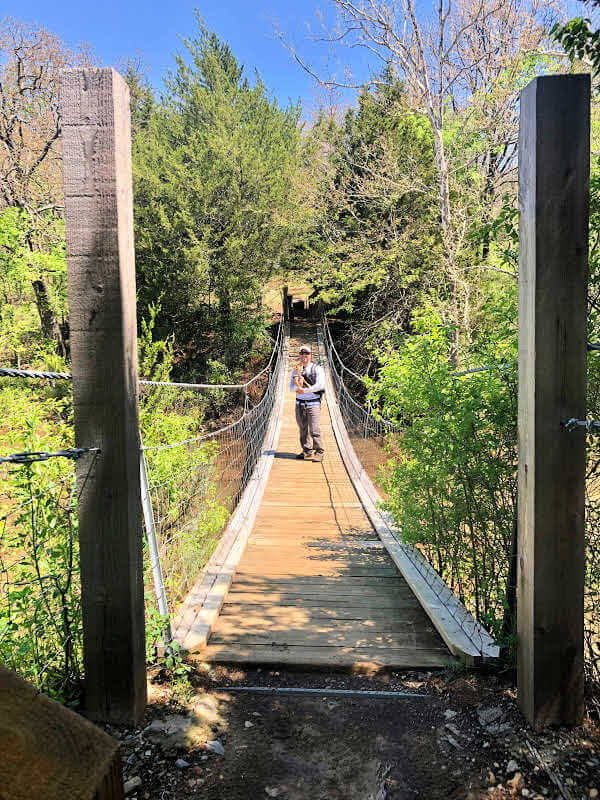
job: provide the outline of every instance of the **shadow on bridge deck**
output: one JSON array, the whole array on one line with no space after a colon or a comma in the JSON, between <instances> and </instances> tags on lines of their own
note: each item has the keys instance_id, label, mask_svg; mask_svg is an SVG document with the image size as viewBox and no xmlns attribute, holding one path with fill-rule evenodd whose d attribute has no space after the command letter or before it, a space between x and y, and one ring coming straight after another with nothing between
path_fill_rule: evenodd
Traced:
<instances>
[{"instance_id":1,"label":"shadow on bridge deck","mask_svg":"<svg viewBox=\"0 0 600 800\"><path fill-rule=\"evenodd\" d=\"M221 611L213 626L207 646L190 655L208 662L268 663L344 667L445 667L453 658L377 536L357 496L345 468L335 440L326 401L321 416L325 455L322 463L294 459L300 448L294 414L295 394L286 391L281 431L269 478L255 522ZM289 376L300 342L310 342L319 361L315 326L296 324L291 332Z\"/></svg>"}]
</instances>

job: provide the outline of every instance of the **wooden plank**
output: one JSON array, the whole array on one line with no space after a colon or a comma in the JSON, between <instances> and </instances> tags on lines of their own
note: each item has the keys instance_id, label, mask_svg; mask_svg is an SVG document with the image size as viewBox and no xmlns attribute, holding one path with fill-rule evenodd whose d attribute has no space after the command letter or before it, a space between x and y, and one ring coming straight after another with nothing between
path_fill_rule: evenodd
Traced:
<instances>
[{"instance_id":1,"label":"wooden plank","mask_svg":"<svg viewBox=\"0 0 600 800\"><path fill-rule=\"evenodd\" d=\"M406 584L395 582L394 586L382 589L376 586L354 586L348 582L337 586L313 585L307 591L307 587L291 582L286 586L277 588L269 587L262 588L258 592L256 586L235 582L228 594L228 599L234 600L240 594L246 594L253 593L257 596L262 596L267 601L284 597L304 597L311 599L327 600L345 597L354 597L361 600L386 598L393 599L403 598L414 599L414 595Z\"/></svg>"},{"instance_id":2,"label":"wooden plank","mask_svg":"<svg viewBox=\"0 0 600 800\"><path fill-rule=\"evenodd\" d=\"M370 576L386 576L391 577L396 575L396 570L388 569L377 567L370 568L366 567L358 567L346 568L342 565L338 566L316 566L309 564L305 566L298 566L291 568L287 568L275 565L274 567L265 566L261 571L264 575L271 577L291 577L297 575L309 575L336 576L342 574L348 577L359 576L367 577ZM240 574L255 574L253 570L248 569L243 563L240 567Z\"/></svg>"},{"instance_id":3,"label":"wooden plank","mask_svg":"<svg viewBox=\"0 0 600 800\"><path fill-rule=\"evenodd\" d=\"M277 590L288 586L319 587L333 587L350 585L357 588L361 586L376 588L380 587L382 592L386 592L386 587L393 588L397 586L407 587L406 583L400 576L388 577L380 577L352 578L351 583L342 577L324 578L320 576L299 576L295 578L264 578L259 575L252 577L242 577L237 575L231 590L244 587Z\"/></svg>"},{"instance_id":4,"label":"wooden plank","mask_svg":"<svg viewBox=\"0 0 600 800\"><path fill-rule=\"evenodd\" d=\"M416 650L412 647L387 649L363 648L282 646L260 645L220 645L209 645L196 654L190 654L192 658L207 662L273 664L303 666L383 668L423 668L446 667L455 662L446 649Z\"/></svg>"},{"instance_id":5,"label":"wooden plank","mask_svg":"<svg viewBox=\"0 0 600 800\"><path fill-rule=\"evenodd\" d=\"M380 649L410 648L430 650L434 649L447 650L439 635L410 632L350 631L344 632L340 631L288 630L253 632L236 630L230 634L220 631L212 631L208 645L226 644L257 645L326 646L360 648L364 647Z\"/></svg>"},{"instance_id":6,"label":"wooden plank","mask_svg":"<svg viewBox=\"0 0 600 800\"><path fill-rule=\"evenodd\" d=\"M396 619L379 619L375 625L374 620L319 619L310 619L306 624L310 625L310 631L316 633L383 633L396 632L405 633L409 632L417 634L422 630L427 633L435 632L431 624L422 629L422 616L414 615L412 621L408 618ZM255 614L250 617L242 616L220 616L215 623L211 636L218 635L229 635L237 633L252 634L265 634L269 632L290 630L292 623L286 623L282 620L262 619L259 614ZM291 630L298 630L298 626Z\"/></svg>"},{"instance_id":7,"label":"wooden plank","mask_svg":"<svg viewBox=\"0 0 600 800\"><path fill-rule=\"evenodd\" d=\"M323 597L290 593L253 593L241 591L228 594L225 605L232 603L251 605L263 605L268 604L286 605L310 608L323 605L326 599L327 608L333 609L339 606L352 606L358 609L414 607L418 607L418 601L411 595L396 595L379 597L374 595L367 597L352 595Z\"/></svg>"},{"instance_id":8,"label":"wooden plank","mask_svg":"<svg viewBox=\"0 0 600 800\"><path fill-rule=\"evenodd\" d=\"M586 419L586 379L590 100L590 75L579 74L535 78L522 93L519 146L520 239L519 296L519 441L518 676L519 703L529 723L538 729L553 724L579 725L584 712L583 592L584 588L586 442L583 432L565 433L560 424L571 418Z\"/></svg>"},{"instance_id":9,"label":"wooden plank","mask_svg":"<svg viewBox=\"0 0 600 800\"><path fill-rule=\"evenodd\" d=\"M123 78L111 69L73 69L60 72L70 338L72 364L75 441L78 448L101 448L98 457L84 456L77 461L79 531L86 713L93 719L136 725L145 711L146 685L138 417L137 398L137 350L129 91Z\"/></svg>"},{"instance_id":10,"label":"wooden plank","mask_svg":"<svg viewBox=\"0 0 600 800\"><path fill-rule=\"evenodd\" d=\"M48 800L123 800L123 788L119 742L84 718L44 695L11 671L0 665L0 708L2 756L0 771L2 778L0 796L5 800Z\"/></svg>"},{"instance_id":11,"label":"wooden plank","mask_svg":"<svg viewBox=\"0 0 600 800\"><path fill-rule=\"evenodd\" d=\"M340 604L333 606L314 605L315 607L278 604L274 606L256 604L224 603L219 616L226 616L262 620L278 620L283 621L291 619L307 620L334 619L375 621L383 619L392 620L414 619L411 615L415 614L414 621L423 621L423 617L418 612L422 610L418 604L398 603L392 607L371 607Z\"/></svg>"}]
</instances>

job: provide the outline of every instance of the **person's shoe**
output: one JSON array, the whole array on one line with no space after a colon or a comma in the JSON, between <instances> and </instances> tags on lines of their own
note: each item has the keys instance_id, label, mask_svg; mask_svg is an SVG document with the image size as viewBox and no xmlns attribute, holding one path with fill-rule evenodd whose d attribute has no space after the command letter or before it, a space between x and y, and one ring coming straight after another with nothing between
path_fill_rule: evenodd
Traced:
<instances>
[{"instance_id":1,"label":"person's shoe","mask_svg":"<svg viewBox=\"0 0 600 800\"><path fill-rule=\"evenodd\" d=\"M304 451L296 455L296 459L301 460L309 460L311 459L313 455L312 451Z\"/></svg>"},{"instance_id":2,"label":"person's shoe","mask_svg":"<svg viewBox=\"0 0 600 800\"><path fill-rule=\"evenodd\" d=\"M315 453L312 459L315 462L322 462L323 460L323 452L319 452L321 453Z\"/></svg>"}]
</instances>

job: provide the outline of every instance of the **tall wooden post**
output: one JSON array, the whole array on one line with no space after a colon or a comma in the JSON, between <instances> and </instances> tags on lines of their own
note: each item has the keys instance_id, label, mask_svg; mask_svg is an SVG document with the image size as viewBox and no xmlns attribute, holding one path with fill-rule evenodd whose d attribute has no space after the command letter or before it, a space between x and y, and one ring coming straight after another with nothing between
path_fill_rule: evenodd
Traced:
<instances>
[{"instance_id":1,"label":"tall wooden post","mask_svg":"<svg viewBox=\"0 0 600 800\"><path fill-rule=\"evenodd\" d=\"M68 283L76 446L101 448L88 476L89 458L81 458L78 464L80 545L84 636L85 707L92 719L135 724L144 712L146 697L141 508L140 500L135 279L129 93L123 78L111 69L76 69L62 71L60 81L62 116Z\"/></svg>"},{"instance_id":2,"label":"tall wooden post","mask_svg":"<svg viewBox=\"0 0 600 800\"><path fill-rule=\"evenodd\" d=\"M519 145L520 260L519 271L519 499L518 618L518 688L520 705L528 721L537 729L552 724L579 724L583 713L583 606L584 560L585 434L566 432L561 424L569 418L586 418L586 306L588 251L590 90L589 75L537 77L522 91Z\"/></svg>"}]
</instances>

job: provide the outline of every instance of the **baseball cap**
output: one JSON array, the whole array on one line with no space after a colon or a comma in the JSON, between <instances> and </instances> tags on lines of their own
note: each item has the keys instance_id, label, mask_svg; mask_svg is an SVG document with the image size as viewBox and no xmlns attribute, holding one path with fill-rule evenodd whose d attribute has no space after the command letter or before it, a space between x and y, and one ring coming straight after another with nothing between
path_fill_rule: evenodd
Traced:
<instances>
[{"instance_id":1,"label":"baseball cap","mask_svg":"<svg viewBox=\"0 0 600 800\"><path fill-rule=\"evenodd\" d=\"M312 351L310 346L306 345L302 345L299 349L299 353L311 353Z\"/></svg>"}]
</instances>

